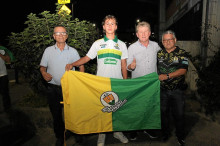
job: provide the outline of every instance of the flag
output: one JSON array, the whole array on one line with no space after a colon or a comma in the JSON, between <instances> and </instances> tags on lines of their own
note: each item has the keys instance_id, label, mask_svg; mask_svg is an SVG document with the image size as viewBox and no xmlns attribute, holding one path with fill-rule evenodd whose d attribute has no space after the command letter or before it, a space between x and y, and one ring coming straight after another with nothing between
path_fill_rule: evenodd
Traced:
<instances>
[{"instance_id":1,"label":"flag","mask_svg":"<svg viewBox=\"0 0 220 146\"><path fill-rule=\"evenodd\" d=\"M139 130L148 129L161 129L160 112L160 83L158 79L158 75L156 73L152 73L148 75L133 79L116 79L97 76L86 73L79 72L75 71L66 71L61 80L62 89L63 93L64 107L64 112L65 128L75 133L80 134L98 133L102 132L119 131Z\"/></svg>"}]
</instances>

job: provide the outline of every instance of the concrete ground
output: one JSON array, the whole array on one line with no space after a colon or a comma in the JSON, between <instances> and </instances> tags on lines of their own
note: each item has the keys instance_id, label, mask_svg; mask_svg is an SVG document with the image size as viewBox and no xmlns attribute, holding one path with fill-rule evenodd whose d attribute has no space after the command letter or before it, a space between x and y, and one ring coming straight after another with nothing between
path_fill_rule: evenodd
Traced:
<instances>
[{"instance_id":1,"label":"concrete ground","mask_svg":"<svg viewBox=\"0 0 220 146\"><path fill-rule=\"evenodd\" d=\"M18 85L13 80L10 74L10 92L12 103L12 110L7 113L3 111L2 104L2 100L0 100L0 145L3 146L54 146L56 141L52 126L52 122L50 113L48 107L35 108L20 106L19 103L23 98L23 97L32 92L29 86L24 80L20 80ZM186 127L185 125L186 137L186 146L220 146L220 113L217 117L217 120L214 122L203 114L199 112L199 108L198 104L195 104L193 100L187 99L187 103L185 115L185 119ZM106 142L106 146L174 146L178 145L173 129L173 134L170 139L166 142L162 142L159 138L152 140L146 135L142 132L138 132L138 139L135 141L131 141L127 144L120 143L117 139L113 138L112 133L107 133ZM97 134L92 134L88 135L83 135L83 143L80 144L76 143L74 136L71 136L66 142L67 146L79 145L90 146L95 146L97 141ZM125 132L125 135L129 136L127 132ZM2 98L0 95L0 99Z\"/></svg>"}]
</instances>

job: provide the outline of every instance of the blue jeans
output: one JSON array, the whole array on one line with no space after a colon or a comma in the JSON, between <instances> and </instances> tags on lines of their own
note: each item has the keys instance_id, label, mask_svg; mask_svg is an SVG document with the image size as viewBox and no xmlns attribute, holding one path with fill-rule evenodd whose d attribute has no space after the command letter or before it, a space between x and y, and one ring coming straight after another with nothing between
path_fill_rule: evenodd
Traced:
<instances>
[{"instance_id":1,"label":"blue jeans","mask_svg":"<svg viewBox=\"0 0 220 146\"><path fill-rule=\"evenodd\" d=\"M171 111L174 120L176 131L176 136L181 139L184 139L184 113L185 97L183 91L178 89L174 90L165 90L161 89L161 117L162 129L162 133L165 135L170 135L170 126L169 128L170 120L170 113Z\"/></svg>"}]
</instances>

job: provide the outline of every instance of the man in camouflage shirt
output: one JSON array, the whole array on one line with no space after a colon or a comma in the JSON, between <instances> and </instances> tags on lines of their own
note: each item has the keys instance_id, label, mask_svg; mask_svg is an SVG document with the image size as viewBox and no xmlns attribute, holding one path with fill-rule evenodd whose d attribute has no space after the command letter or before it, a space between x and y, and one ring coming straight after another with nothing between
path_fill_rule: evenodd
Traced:
<instances>
[{"instance_id":1,"label":"man in camouflage shirt","mask_svg":"<svg viewBox=\"0 0 220 146\"><path fill-rule=\"evenodd\" d=\"M161 116L163 140L165 141L169 138L171 131L170 133L169 124L169 112L171 111L174 118L176 133L177 138L180 145L185 145L184 136L184 95L183 90L185 78L184 74L185 75L186 74L188 67L188 56L186 51L176 46L175 47L176 41L176 37L174 32L169 30L169 31L164 32L162 36L162 43L164 47L165 48L159 51L158 50L157 57L159 80L161 81Z\"/></svg>"}]
</instances>

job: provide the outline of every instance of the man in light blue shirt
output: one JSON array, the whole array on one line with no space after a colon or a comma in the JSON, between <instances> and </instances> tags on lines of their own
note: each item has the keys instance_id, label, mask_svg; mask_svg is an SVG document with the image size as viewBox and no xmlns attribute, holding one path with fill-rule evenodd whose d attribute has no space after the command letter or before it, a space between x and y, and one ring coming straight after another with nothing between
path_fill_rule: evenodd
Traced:
<instances>
[{"instance_id":1,"label":"man in light blue shirt","mask_svg":"<svg viewBox=\"0 0 220 146\"><path fill-rule=\"evenodd\" d=\"M48 47L45 51L42 58L40 65L42 68L45 67L47 68L47 73L51 75L51 80L48 80L48 83L55 85L61 85L61 81L60 83L61 78L65 72L65 66L70 63L76 61L80 59L80 57L78 53L75 49L71 47L66 44L65 45L62 51L60 48L59 46L58 48L58 44L55 44L55 45ZM75 70L75 68L71 69L74 70Z\"/></svg>"},{"instance_id":2,"label":"man in light blue shirt","mask_svg":"<svg viewBox=\"0 0 220 146\"><path fill-rule=\"evenodd\" d=\"M130 72L131 70L131 77L134 78L140 77L154 72L157 72L157 52L161 49L158 44L158 43L149 40L150 34L151 36L151 31L150 24L146 22L139 22L136 28L136 36L138 37L138 41L137 41L129 46L128 51L127 68ZM151 138L156 138L156 137L153 131L147 130L143 131ZM137 135L138 134L134 131L130 133L130 136L131 140L135 140Z\"/></svg>"},{"instance_id":3,"label":"man in light blue shirt","mask_svg":"<svg viewBox=\"0 0 220 146\"><path fill-rule=\"evenodd\" d=\"M136 30L136 34L139 40L129 46L128 51L127 67L130 72L131 70L132 78L135 78L149 74L153 72L157 72L157 52L162 49L157 45L159 44L155 42L150 40L149 39L151 33L150 24L146 22L141 22L137 25Z\"/></svg>"},{"instance_id":4,"label":"man in light blue shirt","mask_svg":"<svg viewBox=\"0 0 220 146\"><path fill-rule=\"evenodd\" d=\"M48 86L47 95L49 107L53 118L53 122L55 135L57 139L56 144L56 146L63 145L64 139L64 129L65 131L64 124L62 114L62 106L59 101L63 101L62 91L61 86L61 78L65 72L65 65L76 61L80 59L80 57L77 51L73 48L67 45L66 42L68 35L64 26L55 26L53 36L56 41L56 44L47 48L44 52L40 65L40 71L44 79L48 82ZM84 66L82 65L80 66L79 67L80 71L84 72ZM75 68L71 69L75 71Z\"/></svg>"}]
</instances>

